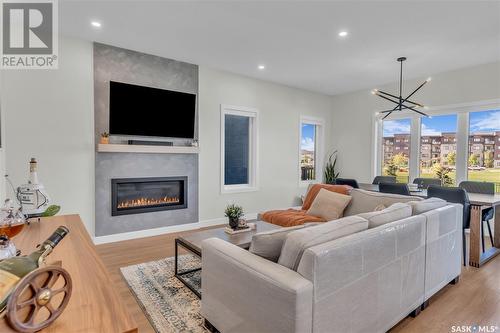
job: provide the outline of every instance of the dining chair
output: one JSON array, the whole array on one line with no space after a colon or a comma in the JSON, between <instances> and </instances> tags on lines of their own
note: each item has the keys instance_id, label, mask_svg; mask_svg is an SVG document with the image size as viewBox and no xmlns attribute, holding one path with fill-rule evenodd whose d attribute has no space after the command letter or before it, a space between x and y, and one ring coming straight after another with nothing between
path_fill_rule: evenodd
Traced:
<instances>
[{"instance_id":1,"label":"dining chair","mask_svg":"<svg viewBox=\"0 0 500 333\"><path fill-rule=\"evenodd\" d=\"M493 195L495 194L495 184L490 182L464 181L459 184L459 187L464 189L469 193L473 193ZM490 239L492 246L495 246L490 224L490 220L494 218L494 211L493 207L489 207L482 210L482 219L481 223L484 236L485 232L485 223L488 229ZM485 252L485 248L484 237L481 237L482 245L482 252Z\"/></svg>"},{"instance_id":2,"label":"dining chair","mask_svg":"<svg viewBox=\"0 0 500 333\"><path fill-rule=\"evenodd\" d=\"M372 184L379 184L380 182L391 183L396 183L396 177L394 176L377 176L373 179Z\"/></svg>"},{"instance_id":3,"label":"dining chair","mask_svg":"<svg viewBox=\"0 0 500 333\"><path fill-rule=\"evenodd\" d=\"M419 189L427 189L429 185L442 185L441 180L436 178L415 178L413 182L413 184L417 184Z\"/></svg>"},{"instance_id":4,"label":"dining chair","mask_svg":"<svg viewBox=\"0 0 500 333\"><path fill-rule=\"evenodd\" d=\"M338 185L348 185L354 188L359 188L358 182L354 179L340 178L336 178L335 180L335 184Z\"/></svg>"},{"instance_id":5,"label":"dining chair","mask_svg":"<svg viewBox=\"0 0 500 333\"><path fill-rule=\"evenodd\" d=\"M379 183L379 192L397 194L410 196L410 192L407 184L401 183L392 183L383 182Z\"/></svg>"},{"instance_id":6,"label":"dining chair","mask_svg":"<svg viewBox=\"0 0 500 333\"><path fill-rule=\"evenodd\" d=\"M438 185L430 185L427 190L427 198L435 197L440 198L448 202L461 204L463 207L463 226L462 230L463 250L463 265L466 266L466 248L465 229L468 229L470 226L470 218L471 208L469 198L467 192L463 188L457 187L446 187Z\"/></svg>"}]
</instances>

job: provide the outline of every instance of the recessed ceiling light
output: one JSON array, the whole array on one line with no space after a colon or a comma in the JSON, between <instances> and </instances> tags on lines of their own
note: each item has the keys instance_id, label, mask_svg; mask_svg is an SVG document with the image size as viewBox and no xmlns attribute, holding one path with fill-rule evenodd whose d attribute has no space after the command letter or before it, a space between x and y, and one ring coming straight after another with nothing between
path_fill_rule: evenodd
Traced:
<instances>
[{"instance_id":1,"label":"recessed ceiling light","mask_svg":"<svg viewBox=\"0 0 500 333\"><path fill-rule=\"evenodd\" d=\"M265 69L265 65L258 65L258 69L260 70L264 70Z\"/></svg>"},{"instance_id":2,"label":"recessed ceiling light","mask_svg":"<svg viewBox=\"0 0 500 333\"><path fill-rule=\"evenodd\" d=\"M346 31L340 31L338 34L338 36L342 37L346 37L348 34L348 32Z\"/></svg>"},{"instance_id":3,"label":"recessed ceiling light","mask_svg":"<svg viewBox=\"0 0 500 333\"><path fill-rule=\"evenodd\" d=\"M101 23L97 21L92 21L91 24L93 27L99 28L101 27Z\"/></svg>"}]
</instances>

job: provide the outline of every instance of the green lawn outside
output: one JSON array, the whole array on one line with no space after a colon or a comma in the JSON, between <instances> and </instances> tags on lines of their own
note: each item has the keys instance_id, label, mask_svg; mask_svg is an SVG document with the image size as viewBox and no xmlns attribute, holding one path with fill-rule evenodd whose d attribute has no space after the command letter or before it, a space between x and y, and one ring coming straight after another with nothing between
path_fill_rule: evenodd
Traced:
<instances>
[{"instance_id":1,"label":"green lawn outside","mask_svg":"<svg viewBox=\"0 0 500 333\"><path fill-rule=\"evenodd\" d=\"M489 169L485 170L477 171L468 170L468 179L474 181L481 181L492 182L497 184L496 189L497 192L500 192L500 169ZM408 182L408 172L397 172L397 182ZM425 171L419 176L426 178L431 178L435 177L433 173L428 171L426 173ZM449 175L455 183L456 176L455 172L451 172Z\"/></svg>"}]
</instances>

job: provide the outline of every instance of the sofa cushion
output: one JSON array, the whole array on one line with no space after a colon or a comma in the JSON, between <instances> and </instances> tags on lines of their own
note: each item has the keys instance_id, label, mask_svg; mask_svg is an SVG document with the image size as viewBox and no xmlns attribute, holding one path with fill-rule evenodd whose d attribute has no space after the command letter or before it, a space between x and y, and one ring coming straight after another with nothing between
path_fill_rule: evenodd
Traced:
<instances>
[{"instance_id":1,"label":"sofa cushion","mask_svg":"<svg viewBox=\"0 0 500 333\"><path fill-rule=\"evenodd\" d=\"M277 262L280 255L283 244L288 233L295 230L310 226L313 226L310 224L306 224L290 227L277 229L258 233L253 235L249 251L254 254L272 261Z\"/></svg>"},{"instance_id":2,"label":"sofa cushion","mask_svg":"<svg viewBox=\"0 0 500 333\"><path fill-rule=\"evenodd\" d=\"M396 203L380 211L375 211L366 213L362 213L358 215L356 215L365 219L369 222L368 228L373 228L392 222L406 218L412 216L412 208L409 204L405 203Z\"/></svg>"},{"instance_id":3,"label":"sofa cushion","mask_svg":"<svg viewBox=\"0 0 500 333\"><path fill-rule=\"evenodd\" d=\"M303 253L307 248L364 230L368 229L368 221L362 217L356 216L352 216L350 217L346 217L319 225L311 228L306 228L290 232L286 237L278 262L280 264L291 269L296 270L300 262Z\"/></svg>"},{"instance_id":4,"label":"sofa cushion","mask_svg":"<svg viewBox=\"0 0 500 333\"><path fill-rule=\"evenodd\" d=\"M352 189L350 193L352 199L350 203L347 207L344 212L344 216L348 216L355 215L362 213L370 212L374 211L376 207L382 204L387 207L397 202L419 201L424 199L418 197L376 192L372 191L368 191L360 189Z\"/></svg>"},{"instance_id":5,"label":"sofa cushion","mask_svg":"<svg viewBox=\"0 0 500 333\"><path fill-rule=\"evenodd\" d=\"M329 191L325 189L320 189L319 193L316 196L307 213L308 215L317 216L329 221L337 219L343 216L344 210L351 200L350 196L334 192Z\"/></svg>"},{"instance_id":6,"label":"sofa cushion","mask_svg":"<svg viewBox=\"0 0 500 333\"><path fill-rule=\"evenodd\" d=\"M308 215L306 210L287 209L289 210L278 210L268 211L260 214L260 219L266 222L274 224L285 227L300 225L307 223L316 222L325 222L326 220L319 217L313 216Z\"/></svg>"},{"instance_id":7,"label":"sofa cushion","mask_svg":"<svg viewBox=\"0 0 500 333\"><path fill-rule=\"evenodd\" d=\"M347 195L352 188L350 186L344 185L317 184L312 184L314 185L309 186L308 191L304 200L302 207L303 210L308 210L313 202L316 196L319 192L322 189L326 189L326 190Z\"/></svg>"},{"instance_id":8,"label":"sofa cushion","mask_svg":"<svg viewBox=\"0 0 500 333\"><path fill-rule=\"evenodd\" d=\"M448 203L444 200L440 198L433 197L420 201L409 201L408 203L412 208L412 215L416 215L424 213L428 211L446 206Z\"/></svg>"}]
</instances>

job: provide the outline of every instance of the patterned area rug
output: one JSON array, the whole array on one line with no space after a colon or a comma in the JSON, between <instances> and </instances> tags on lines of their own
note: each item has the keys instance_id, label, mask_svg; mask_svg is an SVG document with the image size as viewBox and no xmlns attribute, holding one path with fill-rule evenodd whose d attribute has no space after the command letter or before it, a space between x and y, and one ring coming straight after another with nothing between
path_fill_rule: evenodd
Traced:
<instances>
[{"instance_id":1,"label":"patterned area rug","mask_svg":"<svg viewBox=\"0 0 500 333\"><path fill-rule=\"evenodd\" d=\"M200 300L181 282L174 276L174 257L121 268L121 272L144 312L156 332L161 333L182 332L205 333L209 332L203 325L203 319L199 312L200 308ZM185 270L200 267L201 263L200 259L192 255L183 255L179 257L180 270ZM201 290L201 272L197 271L184 276L197 286L197 290Z\"/></svg>"}]
</instances>

